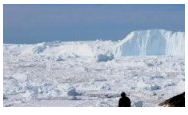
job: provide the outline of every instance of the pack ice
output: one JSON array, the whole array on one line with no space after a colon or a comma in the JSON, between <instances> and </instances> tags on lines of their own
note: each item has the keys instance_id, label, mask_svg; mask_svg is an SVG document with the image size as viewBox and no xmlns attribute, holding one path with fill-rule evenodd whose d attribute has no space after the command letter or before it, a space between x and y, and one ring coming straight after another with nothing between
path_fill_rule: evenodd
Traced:
<instances>
[{"instance_id":1,"label":"pack ice","mask_svg":"<svg viewBox=\"0 0 188 115\"><path fill-rule=\"evenodd\" d=\"M127 35L123 40L117 41L103 41L99 40L93 41L58 42L54 42L33 44L3 44L3 103L4 107L13 106L70 106L101 107L114 107L118 105L118 100L122 91L125 91L132 101L132 106L137 107L158 106L158 104L171 97L184 91L185 79L185 56L185 32L175 32L164 30L145 30L141 31L134 31Z\"/></svg>"}]
</instances>

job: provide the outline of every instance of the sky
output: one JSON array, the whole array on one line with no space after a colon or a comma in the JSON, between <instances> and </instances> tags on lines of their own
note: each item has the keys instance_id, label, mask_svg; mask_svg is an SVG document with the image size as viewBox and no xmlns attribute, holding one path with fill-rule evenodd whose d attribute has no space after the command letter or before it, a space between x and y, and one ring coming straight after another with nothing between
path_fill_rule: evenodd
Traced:
<instances>
[{"instance_id":1,"label":"sky","mask_svg":"<svg viewBox=\"0 0 188 115\"><path fill-rule=\"evenodd\" d=\"M154 4L170 4L168 3L175 4L183 4L187 3L187 0L1 0L0 3L4 3L9 4L7 3L16 4L14 3L19 4L29 4L36 3L34 4L38 3L39 5L39 3L46 4L149 4L147 3Z\"/></svg>"},{"instance_id":2,"label":"sky","mask_svg":"<svg viewBox=\"0 0 188 115\"><path fill-rule=\"evenodd\" d=\"M14 43L18 44L25 43L29 44L32 43L46 42L59 41L84 41L100 39L103 40L119 40L123 39L126 35L132 31L138 30L153 29L165 29L173 31L185 31L185 4L169 4L163 5L155 4L151 5L121 4L107 4L109 5L101 4L71 4L43 4L45 5L39 4L3 4L3 43Z\"/></svg>"}]
</instances>

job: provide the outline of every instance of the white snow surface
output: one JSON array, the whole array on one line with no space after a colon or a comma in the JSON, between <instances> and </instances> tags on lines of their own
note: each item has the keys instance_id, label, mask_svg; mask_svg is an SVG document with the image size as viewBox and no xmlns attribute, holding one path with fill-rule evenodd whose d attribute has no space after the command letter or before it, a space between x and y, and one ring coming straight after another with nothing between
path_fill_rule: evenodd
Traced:
<instances>
[{"instance_id":1,"label":"white snow surface","mask_svg":"<svg viewBox=\"0 0 188 115\"><path fill-rule=\"evenodd\" d=\"M121 91L125 91L128 96L131 99L133 107L148 107L158 106L158 104L167 99L184 91L185 89L185 72L184 68L185 64L184 49L184 32L173 32L162 30L147 30L145 31L139 31L130 33L126 38L119 42L109 41L99 41L101 40L91 41L65 42L57 42L33 44L3 44L3 104L5 107L14 106L42 106L81 107L117 107ZM155 49L160 44L161 44L159 48ZM131 49L127 50L128 46Z\"/></svg>"}]
</instances>

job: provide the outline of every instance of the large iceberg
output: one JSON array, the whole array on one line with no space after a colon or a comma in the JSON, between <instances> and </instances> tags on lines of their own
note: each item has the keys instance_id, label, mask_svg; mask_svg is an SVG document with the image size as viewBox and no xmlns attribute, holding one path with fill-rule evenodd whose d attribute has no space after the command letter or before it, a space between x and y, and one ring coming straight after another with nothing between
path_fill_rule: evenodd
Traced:
<instances>
[{"instance_id":1,"label":"large iceberg","mask_svg":"<svg viewBox=\"0 0 188 115\"><path fill-rule=\"evenodd\" d=\"M116 57L123 56L136 56L155 55L167 55L180 56L184 56L185 54L185 33L183 32L176 32L168 31L160 29L153 29L155 30L151 30L135 31L130 33L113 48L113 53L114 53Z\"/></svg>"}]
</instances>

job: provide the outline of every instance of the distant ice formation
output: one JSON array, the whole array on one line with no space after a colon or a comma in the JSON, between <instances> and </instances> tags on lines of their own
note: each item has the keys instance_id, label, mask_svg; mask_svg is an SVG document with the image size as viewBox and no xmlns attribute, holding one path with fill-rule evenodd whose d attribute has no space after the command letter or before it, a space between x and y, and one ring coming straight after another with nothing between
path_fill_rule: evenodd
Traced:
<instances>
[{"instance_id":1,"label":"distant ice formation","mask_svg":"<svg viewBox=\"0 0 188 115\"><path fill-rule=\"evenodd\" d=\"M184 56L185 54L185 33L183 32L174 32L165 30L161 30L153 29L155 30L150 30L134 31L129 34L123 39L118 42L119 41L91 41L83 42L85 41L69 42L60 42L44 43L46 42L36 44L22 45L4 44L4 49L10 51L14 50L16 48L21 50L16 50L18 51L22 51L19 53L23 56L30 54L28 55L35 55L44 56L57 61L61 61L72 58L87 58L94 59L94 58L99 62L103 61L104 62L112 60L115 58L123 56L157 56L161 55L172 56Z\"/></svg>"},{"instance_id":2,"label":"distant ice formation","mask_svg":"<svg viewBox=\"0 0 188 115\"><path fill-rule=\"evenodd\" d=\"M156 55L167 55L180 56L184 56L185 52L185 33L183 32L175 32L163 30L159 30L155 29L156 30L150 30L136 31L132 32L129 34L114 47L113 51L116 57L121 56L137 56Z\"/></svg>"}]
</instances>

